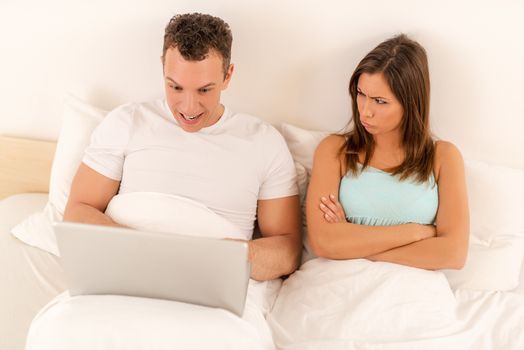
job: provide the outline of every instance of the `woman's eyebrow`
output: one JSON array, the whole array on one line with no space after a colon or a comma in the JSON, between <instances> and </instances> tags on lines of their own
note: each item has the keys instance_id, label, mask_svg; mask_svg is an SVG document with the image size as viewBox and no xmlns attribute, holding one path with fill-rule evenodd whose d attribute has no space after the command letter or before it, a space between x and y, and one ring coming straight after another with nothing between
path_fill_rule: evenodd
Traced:
<instances>
[{"instance_id":1,"label":"woman's eyebrow","mask_svg":"<svg viewBox=\"0 0 524 350\"><path fill-rule=\"evenodd\" d=\"M367 96L373 99L378 99L389 100L388 98L380 96ZM363 94L365 95L362 91L360 87L357 86L357 91L358 91Z\"/></svg>"}]
</instances>

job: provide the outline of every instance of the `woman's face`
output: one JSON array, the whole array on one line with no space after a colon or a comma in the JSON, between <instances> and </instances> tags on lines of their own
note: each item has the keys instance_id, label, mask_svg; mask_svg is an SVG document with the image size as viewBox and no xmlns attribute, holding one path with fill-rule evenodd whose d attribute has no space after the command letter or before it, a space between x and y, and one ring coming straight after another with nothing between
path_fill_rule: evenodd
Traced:
<instances>
[{"instance_id":1,"label":"woman's face","mask_svg":"<svg viewBox=\"0 0 524 350\"><path fill-rule=\"evenodd\" d=\"M357 86L357 104L361 123L367 132L375 136L394 132L398 133L404 112L403 107L394 95L384 77L382 73L376 73L372 74L364 73L360 75Z\"/></svg>"}]
</instances>

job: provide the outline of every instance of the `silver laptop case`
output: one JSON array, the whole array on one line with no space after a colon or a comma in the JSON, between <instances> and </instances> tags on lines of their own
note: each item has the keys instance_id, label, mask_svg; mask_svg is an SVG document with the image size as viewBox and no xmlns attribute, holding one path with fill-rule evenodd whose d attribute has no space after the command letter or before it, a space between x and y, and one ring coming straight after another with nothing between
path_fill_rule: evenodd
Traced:
<instances>
[{"instance_id":1,"label":"silver laptop case","mask_svg":"<svg viewBox=\"0 0 524 350\"><path fill-rule=\"evenodd\" d=\"M54 224L54 229L69 290L71 295L96 294L111 294L166 299L226 309L240 316L243 312L249 279L250 271L247 242L211 238L193 237L188 235L148 232L123 228L63 222Z\"/></svg>"}]
</instances>

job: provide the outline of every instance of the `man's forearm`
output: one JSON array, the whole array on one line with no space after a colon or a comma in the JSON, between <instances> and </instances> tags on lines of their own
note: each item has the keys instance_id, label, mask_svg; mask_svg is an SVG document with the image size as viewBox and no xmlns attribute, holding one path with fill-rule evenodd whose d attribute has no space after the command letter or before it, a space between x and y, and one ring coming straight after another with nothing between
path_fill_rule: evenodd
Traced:
<instances>
[{"instance_id":1,"label":"man's forearm","mask_svg":"<svg viewBox=\"0 0 524 350\"><path fill-rule=\"evenodd\" d=\"M255 240L249 241L249 258L251 265L251 278L261 281L274 279L294 272L297 268L299 263L301 251L301 242L291 235L279 235L277 236L264 237Z\"/></svg>"},{"instance_id":2,"label":"man's forearm","mask_svg":"<svg viewBox=\"0 0 524 350\"><path fill-rule=\"evenodd\" d=\"M64 215L64 221L76 222L90 224L111 226L124 227L124 226L115 222L108 216L103 213L97 209L86 204L80 203L75 204L71 204L67 206Z\"/></svg>"}]
</instances>

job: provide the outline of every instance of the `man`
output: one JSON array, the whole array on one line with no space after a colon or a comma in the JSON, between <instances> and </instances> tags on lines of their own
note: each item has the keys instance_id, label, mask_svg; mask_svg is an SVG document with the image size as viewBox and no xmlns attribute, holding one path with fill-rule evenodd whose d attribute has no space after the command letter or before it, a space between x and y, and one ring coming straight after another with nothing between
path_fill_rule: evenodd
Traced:
<instances>
[{"instance_id":1,"label":"man","mask_svg":"<svg viewBox=\"0 0 524 350\"><path fill-rule=\"evenodd\" d=\"M166 99L148 103L124 105L111 112L93 133L91 143L73 181L71 192L63 220L105 225L121 225L103 213L114 195L139 191L158 192L183 196L199 202L238 226L248 240L252 280L267 281L291 273L297 268L301 244L299 224L299 203L295 181L295 171L293 161L282 137L272 126L252 116L232 112L220 103L221 92L227 88L235 67L230 63L232 36L228 25L221 19L207 15L194 13L174 16L166 27L162 57ZM262 238L251 240L255 219L260 229ZM39 343L33 339L32 344Z\"/></svg>"}]
</instances>

